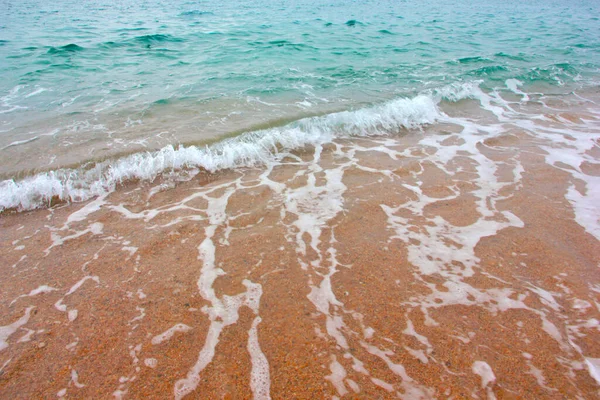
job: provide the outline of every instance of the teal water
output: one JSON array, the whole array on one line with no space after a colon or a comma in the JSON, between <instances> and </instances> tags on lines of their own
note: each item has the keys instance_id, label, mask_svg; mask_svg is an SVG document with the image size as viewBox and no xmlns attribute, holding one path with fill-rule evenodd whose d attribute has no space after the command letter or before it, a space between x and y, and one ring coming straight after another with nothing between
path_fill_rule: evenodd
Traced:
<instances>
[{"instance_id":1,"label":"teal water","mask_svg":"<svg viewBox=\"0 0 600 400\"><path fill-rule=\"evenodd\" d=\"M11 181L41 171L50 171L142 151L156 150L169 146L201 144L244 132L284 125L308 117L371 107L399 98L410 98L451 85L474 84L487 93L510 87L530 93L559 94L597 88L600 63L600 4L593 1L495 1L437 0L425 2L382 1L168 1L151 3L140 1L66 1L52 2L30 0L1 3L0 16L0 176Z\"/></svg>"}]
</instances>

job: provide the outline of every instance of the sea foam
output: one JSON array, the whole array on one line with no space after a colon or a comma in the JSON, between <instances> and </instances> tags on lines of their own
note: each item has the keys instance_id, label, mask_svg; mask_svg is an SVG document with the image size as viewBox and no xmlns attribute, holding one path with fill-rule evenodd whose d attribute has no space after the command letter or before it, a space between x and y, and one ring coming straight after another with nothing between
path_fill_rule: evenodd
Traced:
<instances>
[{"instance_id":1,"label":"sea foam","mask_svg":"<svg viewBox=\"0 0 600 400\"><path fill-rule=\"evenodd\" d=\"M15 209L21 211L48 206L54 200L79 202L114 191L117 185L130 180L152 181L162 173L196 169L202 169L212 173L219 170L264 164L288 151L310 145L329 142L335 138L376 136L396 134L404 129L413 129L436 122L442 115L437 106L442 97L455 101L472 96L473 89L479 90L477 85L467 84L446 88L443 94L424 94L411 98L401 98L368 108L329 114L324 116L305 118L284 126L246 133L234 138L224 140L211 146L202 147L194 146L167 146L155 152L136 153L119 159L100 162L89 168L60 169L40 173L18 181L11 179L0 182L0 210Z\"/></svg>"}]
</instances>

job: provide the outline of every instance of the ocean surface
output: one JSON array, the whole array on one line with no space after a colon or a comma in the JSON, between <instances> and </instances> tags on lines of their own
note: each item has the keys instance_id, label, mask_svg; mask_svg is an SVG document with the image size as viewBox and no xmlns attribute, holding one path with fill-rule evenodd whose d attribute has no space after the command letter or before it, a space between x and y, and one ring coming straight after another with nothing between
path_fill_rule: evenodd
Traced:
<instances>
[{"instance_id":1,"label":"ocean surface","mask_svg":"<svg viewBox=\"0 0 600 400\"><path fill-rule=\"evenodd\" d=\"M47 205L52 198L78 202L114 189L117 183L132 179L152 179L166 171L195 168L211 170L263 162L281 146L301 146L322 136L398 134L430 122L420 104L394 104L399 99L431 98L436 106L471 97L473 86L485 93L538 93L549 96L567 95L575 91L598 91L600 59L600 5L593 1L560 2L547 0L494 2L440 1L238 1L67 1L29 1L0 3L0 203L0 209L27 209ZM270 148L252 146L261 140L270 142Z\"/></svg>"}]
</instances>

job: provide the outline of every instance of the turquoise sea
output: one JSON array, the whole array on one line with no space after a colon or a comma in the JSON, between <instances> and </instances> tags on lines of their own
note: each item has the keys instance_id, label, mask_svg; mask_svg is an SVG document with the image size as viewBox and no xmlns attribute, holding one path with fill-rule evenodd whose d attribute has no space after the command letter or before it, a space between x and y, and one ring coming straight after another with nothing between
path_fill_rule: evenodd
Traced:
<instances>
[{"instance_id":1,"label":"turquoise sea","mask_svg":"<svg viewBox=\"0 0 600 400\"><path fill-rule=\"evenodd\" d=\"M167 170L201 167L210 171L260 162L280 146L301 146L311 141L301 135L385 134L418 128L427 123L427 110L415 103L399 106L393 101L427 96L437 105L472 97L467 91L533 93L555 96L598 90L600 59L600 3L593 1L493 1L437 0L421 2L395 1L308 1L243 0L223 1L45 1L26 0L18 2L4 0L0 6L0 174L0 209L39 207L55 196L68 200L83 200L108 190L126 179L151 179Z\"/></svg>"}]
</instances>

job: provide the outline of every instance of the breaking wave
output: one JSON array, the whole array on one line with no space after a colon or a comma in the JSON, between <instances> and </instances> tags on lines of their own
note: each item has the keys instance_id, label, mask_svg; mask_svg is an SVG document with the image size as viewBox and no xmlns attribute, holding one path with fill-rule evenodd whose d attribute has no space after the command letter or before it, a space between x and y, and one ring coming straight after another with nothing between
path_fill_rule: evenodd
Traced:
<instances>
[{"instance_id":1,"label":"breaking wave","mask_svg":"<svg viewBox=\"0 0 600 400\"><path fill-rule=\"evenodd\" d=\"M454 101L471 97L480 90L476 82L450 86L431 93L419 95L413 98L401 98L368 108L301 119L285 126L250 132L205 147L193 146L183 147L167 146L155 152L136 153L119 159L96 163L92 168L66 168L37 174L18 181L11 179L0 182L0 211L10 209L29 210L50 205L53 200L79 202L113 191L118 184L131 180L152 181L163 173L195 169L202 169L212 173L220 170L264 164L289 151L311 145L330 142L333 138L392 135L406 129L413 129L436 122L442 115L437 104L443 99Z\"/></svg>"}]
</instances>

